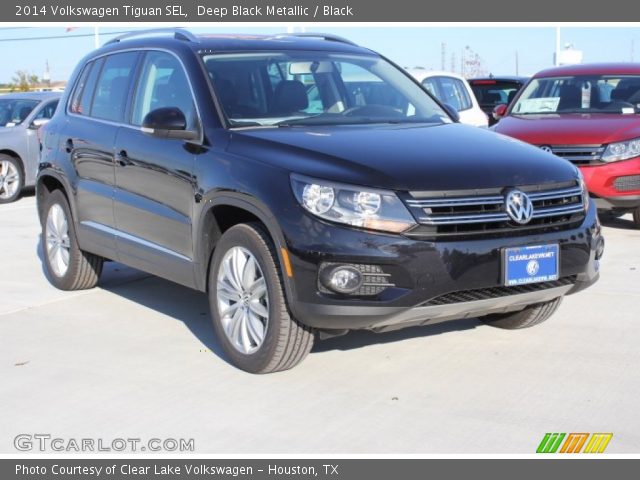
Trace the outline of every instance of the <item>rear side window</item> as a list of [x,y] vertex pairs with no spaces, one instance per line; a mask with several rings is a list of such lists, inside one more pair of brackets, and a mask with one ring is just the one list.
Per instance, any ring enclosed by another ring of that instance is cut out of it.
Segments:
[[96,86],[90,113],[91,117],[113,121],[122,121],[130,90],[130,81],[134,71],[138,54],[137,52],[127,52],[108,56],[105,61],[100,73]]
[[478,101],[482,107],[488,108],[492,108],[500,104],[509,104],[520,89],[520,84],[516,82],[496,81],[479,81],[477,82],[472,82],[471,87]]
[[426,89],[443,103],[451,105],[458,111],[466,110],[472,108],[472,102],[465,85],[463,81],[457,78],[445,76],[429,77],[422,82]]
[[187,119],[188,128],[194,125],[196,115],[190,87],[183,68],[178,59],[172,55],[165,52],[149,52],[145,58],[134,102],[132,121],[133,125],[142,125],[144,117],[150,112],[159,108],[172,107],[180,109]]
[[99,59],[86,65],[76,85],[69,108],[70,112],[81,115],[88,115],[90,111],[92,98],[96,83],[104,59]]

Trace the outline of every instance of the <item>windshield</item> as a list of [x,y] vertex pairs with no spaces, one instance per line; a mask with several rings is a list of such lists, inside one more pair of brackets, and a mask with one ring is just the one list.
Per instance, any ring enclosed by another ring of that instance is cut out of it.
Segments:
[[26,119],[39,102],[38,100],[18,99],[0,99],[0,127],[10,127],[18,125]]
[[602,75],[586,75],[549,78],[540,78],[532,80],[525,89],[510,113],[517,115],[563,113],[595,113],[628,114],[640,113],[640,76]]
[[203,60],[221,106],[232,127],[357,124],[378,123],[451,123],[450,119],[434,100],[400,70],[377,56],[351,55],[326,52],[259,52],[261,53],[206,55]]

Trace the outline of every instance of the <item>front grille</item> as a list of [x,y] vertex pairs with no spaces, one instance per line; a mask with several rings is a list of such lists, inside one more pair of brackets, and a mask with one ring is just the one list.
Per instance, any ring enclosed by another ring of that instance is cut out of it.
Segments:
[[584,218],[584,210],[581,187],[576,181],[548,186],[522,186],[517,188],[527,194],[533,205],[533,217],[527,224],[521,225],[512,221],[505,210],[505,195],[510,189],[478,191],[475,196],[467,192],[412,192],[412,198],[405,201],[420,223],[405,234],[409,236],[435,236],[482,235],[502,233],[511,234],[520,232],[525,233],[534,230],[548,230],[568,228],[572,227]]
[[[326,269],[338,266],[349,266],[355,268],[361,272],[363,277],[363,282],[361,287],[353,293],[347,294],[351,296],[373,296],[381,294],[385,289],[396,286],[390,280],[391,275],[384,272],[379,265],[362,264],[323,263],[320,269],[320,273]],[[319,279],[318,284],[319,291],[325,294],[337,294],[324,286]]]
[[640,190],[640,175],[631,175],[629,176],[624,176],[616,178],[614,182],[614,188],[618,191],[627,191]]
[[508,287],[503,286],[453,292],[441,295],[430,300],[420,306],[437,306],[476,301],[492,299],[513,295],[535,292],[553,288],[576,284],[576,276],[569,276],[553,281]]
[[[550,146],[546,146],[551,148],[551,152],[555,155],[570,161],[577,165],[588,165],[601,163],[602,154],[604,153],[605,147],[598,145],[552,145]],[[545,147],[543,144],[541,147]]]

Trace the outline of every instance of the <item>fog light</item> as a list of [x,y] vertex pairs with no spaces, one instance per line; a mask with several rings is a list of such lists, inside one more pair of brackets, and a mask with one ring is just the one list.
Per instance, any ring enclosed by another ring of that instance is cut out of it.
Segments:
[[599,237],[597,241],[596,240],[595,257],[596,260],[600,260],[602,257],[604,252],[605,242],[603,237]]
[[359,289],[362,285],[363,280],[361,272],[355,268],[350,266],[338,266],[329,271],[324,277],[323,282],[327,288],[339,293],[344,293],[346,294],[354,292]]

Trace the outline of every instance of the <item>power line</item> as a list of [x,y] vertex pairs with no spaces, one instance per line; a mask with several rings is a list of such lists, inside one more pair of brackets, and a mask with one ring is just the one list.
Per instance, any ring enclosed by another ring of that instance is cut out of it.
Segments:
[[[0,38],[0,42],[22,41],[43,40],[67,39],[71,38],[90,37],[94,37],[94,33],[87,34],[71,34],[55,36],[35,37],[8,38]],[[134,32],[130,30],[131,31],[105,32],[100,32],[100,35],[104,36],[124,34]]]

